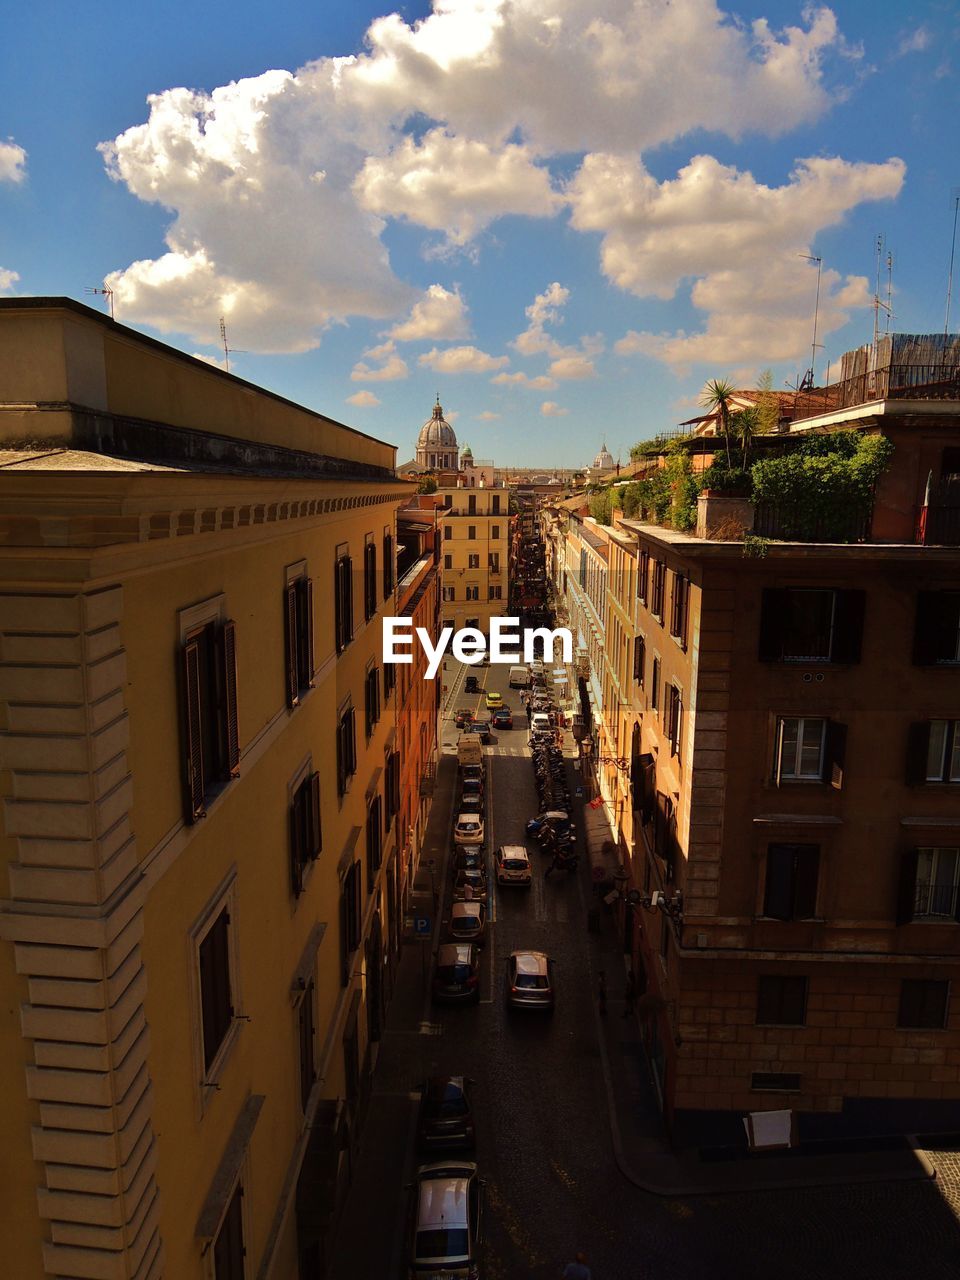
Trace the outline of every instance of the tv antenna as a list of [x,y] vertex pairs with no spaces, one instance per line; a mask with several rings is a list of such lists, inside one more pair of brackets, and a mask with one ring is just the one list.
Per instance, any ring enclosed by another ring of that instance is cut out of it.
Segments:
[[948,335],[952,300],[952,288],[958,218],[958,211],[960,211],[960,188],[954,188],[951,193],[954,209],[952,229],[951,248],[949,262],[944,333],[945,338]]
[[876,273],[876,283],[874,297],[874,332],[873,336],[874,360],[877,361],[880,332],[880,312],[884,311],[886,318],[886,332],[889,333],[889,323],[892,313],[892,307],[890,299],[892,295],[892,255],[888,252],[887,259],[889,280],[888,291],[888,301],[884,302],[880,297],[880,283],[885,243],[884,235],[879,233],[876,240],[876,254],[877,258]]
[[221,342],[224,354],[224,359],[225,371],[230,372],[230,360],[229,358],[231,353],[245,353],[243,349],[234,348],[228,344],[227,330],[224,316],[219,317],[219,327]]
[[108,306],[111,319],[115,319],[114,292],[110,287],[105,284],[99,288],[95,287],[86,289],[85,292],[92,295],[103,296],[107,298]]
[[822,257],[805,253],[797,255],[810,262],[815,262],[817,266],[817,282],[812,341],[811,346],[811,365],[801,385],[806,384],[812,388],[815,382],[815,376],[814,372],[816,356],[816,350],[823,345],[817,342],[818,319],[822,264]]

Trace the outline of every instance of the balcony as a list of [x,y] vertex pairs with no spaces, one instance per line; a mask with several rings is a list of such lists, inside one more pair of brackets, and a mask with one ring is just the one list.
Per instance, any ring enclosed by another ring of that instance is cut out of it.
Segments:
[[822,388],[814,388],[796,393],[792,418],[794,422],[881,400],[960,400],[960,365],[954,360],[931,364],[891,363],[874,370],[868,370]]

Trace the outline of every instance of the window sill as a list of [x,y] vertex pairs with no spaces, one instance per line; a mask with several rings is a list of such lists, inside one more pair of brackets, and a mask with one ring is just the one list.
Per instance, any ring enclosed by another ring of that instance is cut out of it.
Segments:
[[825,918],[814,916],[785,919],[778,917],[774,917],[763,915],[758,915],[753,917],[753,923],[758,924],[782,924],[786,925],[795,924],[826,924]]

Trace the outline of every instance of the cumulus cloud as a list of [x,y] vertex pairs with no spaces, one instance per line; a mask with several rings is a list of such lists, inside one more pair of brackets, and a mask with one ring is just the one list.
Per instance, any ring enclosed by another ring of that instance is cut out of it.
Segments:
[[923,52],[929,47],[932,37],[930,30],[926,26],[922,25],[909,31],[902,33],[899,39],[896,52],[897,56],[901,57],[913,53]]
[[423,340],[450,340],[469,336],[466,305],[458,290],[449,291],[439,284],[429,286],[423,297],[415,303],[407,319],[394,326],[389,332],[389,336],[397,341],[408,342]]
[[13,287],[20,278],[19,274],[15,271],[0,267],[0,293],[11,292]]
[[418,363],[436,372],[456,374],[463,373],[481,373],[501,369],[510,362],[507,356],[495,357],[471,345],[463,345],[442,350],[435,348],[419,357]]
[[[638,160],[600,154],[587,156],[570,186],[575,227],[603,233],[600,264],[608,280],[635,295],[670,299],[686,281],[692,281],[690,301],[707,316],[701,333],[649,334],[630,332],[614,346],[618,354],[646,353],[680,367],[699,362],[775,361],[797,357],[807,341],[814,289],[809,264],[801,259],[820,230],[840,223],[848,212],[862,202],[896,197],[902,186],[906,167],[896,158],[881,164],[855,164],[834,158],[801,159],[785,184],[774,188],[709,156],[697,156],[672,179],[659,184]],[[824,270],[821,289],[820,328],[824,335],[846,323],[848,308],[867,304],[859,279]]]
[[570,296],[569,290],[558,282],[552,282],[543,293],[536,295],[533,303],[524,310],[529,322],[527,329],[517,336],[512,345],[523,355],[545,354],[551,357],[549,372],[552,379],[569,380],[593,377],[596,372],[592,357],[603,350],[603,341],[600,335],[587,336],[581,339],[580,346],[569,346],[561,343],[547,331],[547,326],[563,322],[562,311]]
[[542,416],[549,417],[555,417],[567,415],[570,411],[553,401],[544,401],[540,407],[540,412]]
[[226,369],[226,362],[224,357],[219,357],[200,352],[192,352],[192,357],[214,367],[221,369]]
[[11,138],[6,141],[0,141],[0,181],[9,181],[13,183],[18,183],[22,181],[26,172],[27,153],[22,147],[14,143]]
[[[829,107],[835,56],[847,53],[830,9],[807,9],[801,25],[775,32],[763,18],[748,25],[732,20],[713,0],[676,0],[664,5],[635,0],[481,0],[437,0],[430,16],[409,23],[397,12],[373,21],[360,55],[322,58],[295,71],[274,70],[202,93],[176,86],[150,97],[148,118],[101,146],[109,174],[138,198],[171,211],[164,252],[108,276],[124,318],[214,342],[220,315],[226,316],[237,345],[256,351],[305,351],[317,345],[326,326],[354,316],[394,321],[416,304],[416,293],[394,271],[381,237],[388,219],[401,217],[461,247],[502,215],[550,216],[570,197],[549,176],[550,159],[587,151],[631,155],[704,128],[736,138],[750,130],[774,136],[819,116]],[[683,67],[683,75],[664,74],[667,67]]]
[[382,402],[376,395],[367,390],[361,390],[346,398],[346,402],[352,405],[363,408],[372,408],[380,406]]
[[491,383],[496,385],[515,386],[536,390],[552,390],[556,385],[555,380],[545,375],[539,375],[532,377],[520,371],[512,373],[500,372],[491,379]]
[[476,415],[477,420],[482,421],[492,421],[497,420],[502,416],[498,413],[486,410]]
[[[382,344],[368,349],[362,354],[367,358],[355,363],[350,376],[352,381],[371,381],[375,382],[399,380],[407,377],[409,372],[406,362],[396,353],[394,341],[388,341]],[[379,366],[370,366],[365,359],[381,362]]]

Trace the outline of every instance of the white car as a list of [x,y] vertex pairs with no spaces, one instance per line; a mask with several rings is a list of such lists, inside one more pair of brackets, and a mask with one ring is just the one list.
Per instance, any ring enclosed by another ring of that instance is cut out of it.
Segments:
[[530,735],[533,736],[539,734],[552,734],[553,730],[550,724],[550,718],[548,714],[544,712],[533,712],[530,724]]
[[482,818],[478,814],[461,812],[457,819],[454,830],[454,841],[460,845],[482,845],[484,841],[484,826]]
[[453,902],[449,923],[449,937],[459,942],[475,942],[482,945],[486,921],[486,908],[483,902],[473,900]]
[[528,853],[524,846],[506,845],[498,848],[495,857],[496,880],[499,885],[518,884],[530,887],[532,880],[531,868]]
[[415,1277],[441,1276],[469,1280],[479,1276],[483,1195],[483,1182],[478,1176],[476,1163],[456,1159],[450,1159],[421,1166],[417,1171],[411,1217],[411,1233],[408,1248],[409,1264],[405,1274]]

